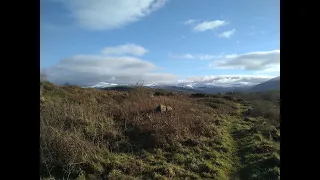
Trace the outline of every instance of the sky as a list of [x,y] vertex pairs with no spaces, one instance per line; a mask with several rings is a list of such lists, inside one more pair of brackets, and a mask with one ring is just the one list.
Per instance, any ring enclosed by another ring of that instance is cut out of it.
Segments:
[[250,85],[259,83],[280,75],[280,0],[116,0],[40,0],[40,65],[41,71],[49,81],[59,84],[69,83],[84,86],[91,86],[101,82],[121,84],[139,83],[164,83],[191,82],[195,83],[210,82],[219,85],[237,83],[241,82]]

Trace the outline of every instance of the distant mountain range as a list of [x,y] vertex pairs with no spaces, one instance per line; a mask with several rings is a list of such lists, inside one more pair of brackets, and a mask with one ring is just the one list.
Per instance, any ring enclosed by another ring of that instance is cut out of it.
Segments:
[[274,78],[265,82],[252,87],[252,88],[249,89],[249,91],[254,92],[268,91],[273,90],[280,90],[280,76],[275,78]]
[[[242,84],[237,84],[230,86],[220,86],[197,83],[182,83],[167,85],[162,85],[152,84],[144,85],[147,87],[155,89],[162,89],[166,90],[183,92],[196,93],[203,93],[212,94],[230,92],[238,91],[239,92],[260,92],[274,90],[280,90],[280,76],[275,78],[274,78],[262,83],[253,86]],[[100,83],[94,86],[89,86],[92,88],[104,89],[109,90],[114,90],[125,91],[130,89],[134,87],[126,84],[103,83]]]

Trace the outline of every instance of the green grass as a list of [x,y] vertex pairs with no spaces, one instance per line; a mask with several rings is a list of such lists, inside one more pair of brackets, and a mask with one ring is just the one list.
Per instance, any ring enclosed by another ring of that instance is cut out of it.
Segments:
[[[238,101],[236,95],[230,95],[226,97],[219,95],[193,95],[173,93],[157,90],[156,96],[150,97],[152,90],[141,87],[134,88],[127,92],[120,92],[108,90],[85,89],[74,86],[56,86],[47,82],[41,82],[42,95],[45,100],[40,107],[40,179],[181,179],[215,179],[219,180],[236,179],[279,179],[279,147],[280,131],[275,116],[264,116],[265,109],[258,108],[265,102],[258,99]],[[261,117],[253,115],[248,122],[242,121],[243,117],[242,113],[246,108],[243,102],[248,103],[261,113]],[[158,104],[164,104],[172,107],[174,111],[167,113],[158,113],[154,111]],[[268,101],[268,106],[277,107]],[[272,113],[276,114],[276,107]]]
[[238,155],[240,158],[241,165],[238,172],[240,179],[257,179],[261,180],[274,179],[280,179],[280,142],[274,139],[279,139],[280,131],[275,128],[271,123],[262,123],[267,122],[266,119],[260,118],[250,122],[243,122],[243,121],[233,125],[232,130],[232,134],[234,138],[238,143]]

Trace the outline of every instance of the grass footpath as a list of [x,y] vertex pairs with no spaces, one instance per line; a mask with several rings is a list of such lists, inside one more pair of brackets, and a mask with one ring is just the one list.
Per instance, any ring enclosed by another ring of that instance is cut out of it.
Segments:
[[225,154],[220,154],[227,158],[226,162],[230,162],[228,177],[224,178],[235,180],[241,179],[250,180],[276,180],[280,179],[280,131],[272,125],[268,124],[266,119],[262,118],[249,118],[245,121],[242,115],[247,108],[241,104],[238,104],[238,114],[231,116],[224,116],[221,126],[222,131],[227,133],[222,136],[222,141],[229,153]]
[[[236,155],[240,160],[237,172],[239,178],[249,180],[275,180],[280,179],[280,130],[271,124],[264,118],[248,118],[245,122],[244,117],[240,117],[242,118],[232,119],[230,127],[230,132],[233,138],[236,143],[236,147],[237,151]],[[246,107],[240,105],[241,112]]]

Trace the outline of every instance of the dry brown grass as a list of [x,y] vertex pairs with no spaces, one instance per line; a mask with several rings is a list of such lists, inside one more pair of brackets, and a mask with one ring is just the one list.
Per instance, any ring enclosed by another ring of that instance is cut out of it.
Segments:
[[[106,169],[109,152],[138,152],[144,149],[156,148],[157,147],[165,148],[176,143],[202,136],[211,138],[216,134],[214,122],[217,111],[185,95],[156,96],[151,99],[149,90],[141,87],[131,91],[126,96],[124,92],[98,90],[94,89],[85,89],[74,86],[56,86],[49,83],[44,83],[42,93],[46,100],[40,107],[41,127],[40,135],[41,167],[41,172],[45,177],[53,173],[56,177],[63,176],[75,177],[81,174],[97,174],[101,173]],[[156,113],[155,108],[160,104],[164,104],[172,107],[174,111],[166,113]]]
[[[121,92],[109,90],[86,89],[71,85],[57,86],[47,82],[40,82],[41,94],[45,99],[40,104],[40,177],[44,178],[53,177],[57,179],[157,179],[173,178],[182,179],[227,179],[233,166],[229,161],[234,161],[233,142],[230,133],[228,136],[228,129],[234,125],[240,133],[245,135],[241,141],[253,144],[245,137],[251,138],[251,134],[247,133],[248,129],[260,134],[261,138],[280,137],[279,130],[270,125],[264,125],[265,119],[259,120],[258,116],[262,116],[269,120],[273,119],[277,121],[279,109],[278,105],[272,101],[265,102],[265,98],[274,99],[274,95],[268,95],[262,96],[258,94],[238,96],[234,95],[223,96],[219,95],[205,95],[199,94],[193,95],[173,93],[145,88],[139,86],[127,92]],[[238,102],[249,105],[253,107],[252,115],[254,122],[244,122],[235,120],[240,116]],[[160,103],[174,108],[172,112],[158,113],[154,110]],[[229,122],[232,118],[236,122],[246,123],[238,126]],[[154,91],[159,92],[152,98]],[[249,151],[244,154],[253,154]]]

